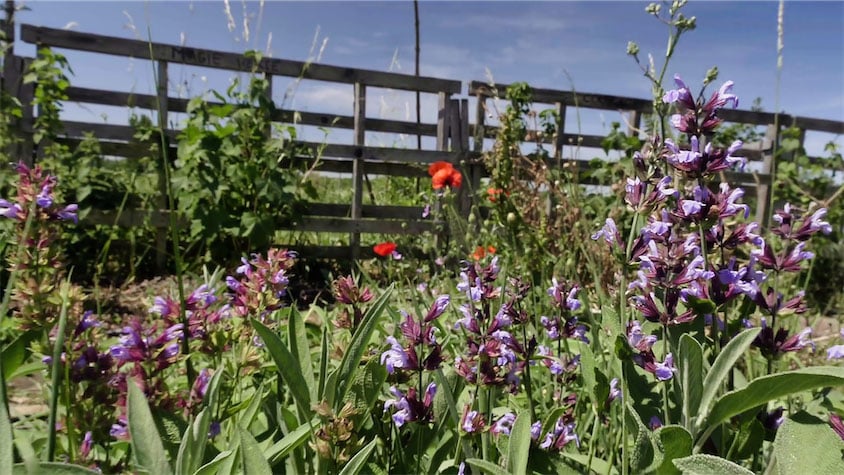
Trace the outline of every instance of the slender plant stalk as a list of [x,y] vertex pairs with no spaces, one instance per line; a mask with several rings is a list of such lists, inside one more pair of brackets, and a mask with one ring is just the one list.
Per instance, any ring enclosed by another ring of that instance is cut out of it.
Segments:
[[[169,228],[172,244],[180,306],[179,307],[180,321],[183,325],[181,345],[181,350],[185,357],[185,362],[187,382],[187,387],[191,388],[196,376],[190,357],[189,334],[189,324],[186,314],[186,302],[184,284],[184,267],[181,252],[177,218],[171,178],[171,170],[168,155],[168,147],[165,133],[167,124],[162,121],[163,116],[161,108],[160,95],[157,95],[157,106],[159,114],[159,136],[161,151],[161,162],[165,177],[168,207]],[[151,32],[148,27],[149,51],[154,77],[158,78],[152,45]]]
[[50,410],[48,422],[48,437],[47,458],[50,463],[55,460],[56,441],[56,423],[60,386],[60,382],[64,365],[61,360],[62,353],[63,353],[69,303],[70,281],[70,275],[63,284],[60,293],[62,301],[55,344],[54,346],[52,360],[52,371],[50,401]]

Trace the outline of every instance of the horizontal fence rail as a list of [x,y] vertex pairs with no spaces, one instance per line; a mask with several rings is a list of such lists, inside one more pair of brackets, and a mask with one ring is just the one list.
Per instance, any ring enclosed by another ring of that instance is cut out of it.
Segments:
[[[187,113],[191,100],[170,96],[167,88],[169,65],[178,64],[226,71],[259,73],[270,80],[277,76],[347,85],[353,89],[353,115],[307,111],[303,112],[279,108],[272,113],[271,120],[283,124],[294,124],[352,131],[351,143],[296,142],[305,153],[284,159],[280,165],[303,164],[316,171],[336,173],[352,179],[351,203],[308,203],[305,215],[292,221],[288,228],[297,231],[349,233],[349,246],[290,246],[313,256],[358,258],[373,256],[371,247],[362,245],[361,234],[417,234],[438,231],[441,223],[422,219],[422,207],[364,204],[365,185],[370,175],[426,178],[428,164],[443,160],[464,168],[468,186],[460,190],[459,205],[465,214],[474,203],[466,189],[477,190],[487,173],[480,158],[485,151],[484,139],[496,139],[499,127],[487,123],[489,98],[506,99],[508,85],[471,81],[464,97],[460,81],[272,58],[254,59],[241,54],[27,25],[20,25],[20,41],[46,47],[154,61],[158,72],[156,94],[143,94],[72,86],[67,89],[68,102],[145,109],[156,113],[158,125],[169,141],[167,157],[176,157],[179,128],[169,128],[171,114]],[[725,178],[756,190],[758,220],[765,221],[772,186],[771,171],[774,149],[781,135],[776,123],[800,128],[802,141],[807,130],[844,135],[844,122],[744,110],[721,110],[718,115],[725,121],[766,127],[766,135],[760,142],[746,145],[741,153],[762,165],[759,172],[726,172]],[[553,146],[556,157],[562,157],[564,146],[600,148],[605,137],[569,131],[564,123],[568,107],[620,112],[626,115],[629,134],[638,135],[643,116],[652,112],[652,100],[539,88],[531,90],[533,103],[553,106],[559,115],[558,132],[552,137],[543,137],[540,142]],[[437,95],[437,123],[426,123],[366,117],[367,88],[373,87]],[[136,141],[134,127],[64,120],[61,142],[74,147],[89,133],[96,137],[103,155],[133,159],[149,155],[149,144]],[[33,87],[21,81],[32,59],[10,55],[5,58],[2,74],[4,89],[26,105],[19,128],[24,139],[17,152],[31,163],[38,155],[32,143]],[[93,210],[85,217],[88,223],[128,226],[147,224],[159,229],[156,252],[158,264],[163,265],[167,250],[166,228],[170,223],[169,212],[161,209],[103,210]],[[421,150],[367,145],[366,131],[435,138],[435,150]],[[591,168],[589,161],[566,157],[566,164],[584,172]],[[14,29],[0,21],[0,25],[14,41]],[[477,101],[474,115],[469,108],[469,97]],[[206,101],[209,106],[223,106],[220,102]],[[164,188],[160,204],[166,203]]]

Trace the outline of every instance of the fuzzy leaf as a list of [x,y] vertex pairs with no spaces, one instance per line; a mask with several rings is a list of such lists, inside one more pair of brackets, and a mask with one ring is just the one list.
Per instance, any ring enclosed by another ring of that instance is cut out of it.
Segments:
[[728,375],[736,362],[744,353],[761,330],[761,328],[754,328],[743,331],[736,336],[726,345],[722,348],[711,368],[707,373],[704,379],[702,396],[699,405],[700,414],[696,423],[701,424],[706,419],[706,415],[710,405],[717,394],[722,383]]
[[703,454],[699,454],[674,460],[674,465],[681,471],[683,475],[711,475],[715,474],[722,475],[752,475],[752,472],[740,466],[725,459],[710,455]]
[[290,351],[296,357],[302,375],[309,391],[311,400],[315,400],[317,395],[310,350],[310,345],[308,341],[305,325],[300,312],[294,307],[290,307],[288,335]]
[[681,426],[673,425],[660,427],[656,433],[656,437],[662,450],[663,456],[663,460],[661,464],[657,469],[656,473],[660,475],[672,475],[681,473],[672,462],[673,460],[692,455],[693,441],[691,434]]
[[193,475],[210,475],[218,473],[217,469],[220,465],[229,460],[233,453],[231,450],[226,450],[221,452],[212,460],[198,469]]
[[684,426],[691,431],[693,418],[697,416],[703,390],[703,351],[701,345],[693,338],[687,334],[683,334],[680,339],[677,357],[678,379],[682,395],[682,411]]
[[772,400],[793,394],[818,388],[836,386],[844,384],[844,367],[821,366],[819,367],[810,367],[756,378],[745,387],[728,393],[724,395],[716,401],[707,419],[707,426],[712,427],[726,421],[733,416]]
[[529,411],[523,410],[516,418],[513,424],[510,435],[507,456],[507,468],[510,473],[516,475],[525,475],[527,471],[531,439],[530,428],[531,430],[531,419]]
[[308,424],[303,424],[287,434],[280,440],[264,451],[264,456],[273,466],[282,460],[294,450],[309,439],[312,432],[318,427],[320,423],[319,419],[314,419]]
[[9,471],[4,473],[9,473],[13,475],[96,475],[100,473],[81,466],[55,462],[40,462],[34,471],[28,470],[25,464],[15,464]]
[[[0,473],[11,473],[13,469],[14,452],[13,443],[13,430],[6,404],[0,401]],[[5,381],[0,381],[0,383],[5,385]]]
[[128,429],[131,436],[131,443],[136,464],[139,469],[148,473],[165,475],[171,473],[171,469],[167,461],[167,456],[145,396],[141,389],[131,380],[128,385]]
[[258,334],[264,342],[277,367],[278,372],[285,383],[293,398],[301,415],[311,414],[311,402],[307,384],[300,370],[300,366],[295,357],[281,340],[279,336],[256,319],[252,318],[251,322]]
[[480,459],[471,458],[466,460],[466,463],[475,468],[479,470],[483,473],[489,475],[509,475],[509,472],[497,465],[491,462]]
[[806,473],[810,468],[813,473],[839,474],[844,473],[844,460],[841,455],[844,451],[844,442],[832,429],[828,423],[817,417],[804,412],[800,412],[787,418],[778,430],[774,445],[774,452],[778,473],[782,475],[797,473]]
[[238,426],[237,430],[239,433],[243,466],[243,471],[244,475],[272,475],[272,470],[267,460],[264,456],[257,442],[251,433]]

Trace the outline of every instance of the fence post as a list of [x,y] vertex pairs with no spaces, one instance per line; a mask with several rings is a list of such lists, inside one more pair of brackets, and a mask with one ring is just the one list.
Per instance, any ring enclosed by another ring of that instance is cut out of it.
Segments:
[[448,144],[450,117],[450,94],[443,92],[438,92],[438,111],[437,126],[436,147],[438,151],[448,151]]
[[[158,186],[159,190],[158,209],[175,213],[175,209],[169,209],[170,201],[168,195],[169,188],[167,167],[170,167],[170,156],[169,137],[167,136],[168,110],[168,62],[157,60],[158,72],[156,89],[157,95],[157,115],[159,132],[161,136],[159,142],[161,161],[158,171]],[[167,251],[168,231],[167,226],[157,226],[156,231],[156,238],[155,261],[156,267],[159,272],[165,270]],[[174,246],[179,244],[173,242]]]
[[[22,112],[21,118],[19,122],[19,134],[21,142],[17,148],[19,155],[19,159],[25,163],[28,167],[32,167],[34,163],[33,153],[34,145],[33,131],[34,125],[34,113],[32,103],[34,99],[34,95],[35,83],[20,84],[20,93],[18,97],[21,104]],[[19,71],[28,71],[32,60],[31,58],[19,58],[21,64]]]
[[765,230],[769,226],[770,216],[770,212],[769,208],[773,192],[774,180],[774,151],[777,147],[773,146],[778,143],[779,138],[778,127],[773,124],[769,124],[766,129],[766,133],[763,139],[762,166],[760,174],[765,180],[759,180],[757,187],[757,191],[756,202],[757,200],[756,220]]
[[[275,111],[275,104],[273,100],[273,75],[268,73],[264,73],[264,78],[267,83],[266,96],[268,101],[271,106],[271,113]],[[272,113],[270,119],[266,128],[264,132],[267,140],[272,139]]]
[[350,239],[351,257],[353,261],[359,259],[360,255],[360,233],[357,227],[362,216],[364,161],[366,102],[366,85],[355,81],[354,88],[354,144],[359,148],[353,161],[353,194],[351,208],[352,219],[355,224],[355,230],[350,235]]
[[554,157],[558,162],[558,166],[561,166],[563,145],[564,146],[565,135],[566,105],[561,102],[554,103],[557,116],[557,131],[555,139],[554,148],[555,148]]
[[471,212],[472,207],[480,185],[480,171],[479,166],[474,159],[470,159],[469,154],[469,114],[468,99],[460,99],[456,104],[458,119],[458,126],[459,132],[457,142],[457,148],[460,154],[466,172],[466,176],[464,180],[464,185],[461,189],[461,198],[462,215],[467,218]]

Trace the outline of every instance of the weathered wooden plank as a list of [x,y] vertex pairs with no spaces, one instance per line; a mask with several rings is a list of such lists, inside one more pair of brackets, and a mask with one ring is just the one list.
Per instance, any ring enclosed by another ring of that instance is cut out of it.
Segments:
[[271,58],[263,58],[256,66],[253,60],[240,54],[115,37],[29,25],[21,25],[22,41],[69,49],[145,59],[163,60],[176,63],[246,72],[253,71],[275,75],[351,84],[358,82],[371,86],[436,93],[440,92],[459,93],[463,87],[459,81],[428,77],[418,77],[410,75]]
[[[423,207],[419,206],[374,205],[368,205],[364,204],[362,207],[362,218],[400,219],[411,220],[419,220],[423,211]],[[310,216],[351,217],[351,206],[347,204],[323,203],[308,203],[305,208],[306,214]]]
[[437,124],[436,147],[438,151],[443,151],[447,150],[450,114],[449,110],[450,102],[449,95],[445,93],[440,93],[438,96],[438,111]]
[[[85,133],[91,133],[100,140],[111,141],[118,141],[127,142],[132,141],[135,133],[135,129],[129,125],[100,124],[72,121],[63,121],[63,134],[68,137],[75,138],[79,138],[84,137]],[[179,130],[168,129],[165,132],[169,140],[177,141]]]
[[[158,108],[156,96],[152,95],[100,90],[73,86],[67,89],[68,101],[121,107],[126,106],[154,110]],[[273,121],[334,128],[353,129],[354,125],[354,120],[352,116],[337,115],[313,112],[300,112],[282,109],[277,109],[272,116]],[[424,123],[418,125],[414,122],[367,118],[365,122],[367,131],[415,135],[436,136],[436,124]],[[169,97],[167,100],[169,111],[183,113],[187,111],[189,100],[180,98]],[[208,106],[220,106],[224,104],[216,101],[208,101]]]
[[[116,225],[122,227],[127,227],[140,226],[146,224],[158,228],[166,228],[170,225],[169,211],[165,210],[126,209],[118,212],[117,210],[102,210],[92,209],[79,221],[81,225]],[[183,219],[178,219],[180,225],[185,225],[186,221]]]
[[[537,88],[532,90],[534,103],[549,103],[561,102],[568,105],[575,105],[575,99],[578,107],[599,109],[626,110],[642,113],[651,113],[653,104],[648,100],[599,94],[574,93],[567,91]],[[795,116],[780,112],[778,119],[778,123],[788,126],[793,125],[800,128],[838,134],[844,134],[844,122],[840,121]],[[728,122],[733,122],[760,125],[766,125],[775,123],[777,113],[724,108],[718,112],[718,116]],[[492,89],[488,83],[481,81],[472,81],[469,85],[468,95],[479,96],[492,96]],[[506,92],[507,84],[495,84],[494,87],[501,98],[506,98]]]
[[[431,221],[423,221],[419,219],[404,219],[396,220],[364,218],[356,219],[341,217],[309,216],[302,216],[299,221],[279,229],[302,231],[345,233],[376,234],[415,234],[433,230],[435,223]],[[119,212],[112,210],[90,210],[86,216],[79,221],[81,225],[116,225],[122,227],[131,227],[147,224],[157,228],[165,228],[169,226],[169,212],[165,210],[152,210],[129,209]],[[182,227],[188,223],[183,217],[177,220]]]
[[[365,143],[366,93],[366,85],[359,83],[355,83],[354,88],[354,145],[364,147]],[[362,216],[363,190],[363,185],[365,169],[364,158],[358,156],[353,159],[352,174],[352,192],[351,215],[352,219],[359,220]],[[360,233],[354,230],[350,235],[351,258],[355,260],[359,258],[360,238]]]
[[418,234],[434,230],[434,223],[420,220],[392,220],[370,219],[358,219],[334,217],[317,217],[307,216],[290,226],[280,229],[294,229],[300,231],[370,234]]
[[[556,90],[539,88],[532,88],[533,102],[552,104],[559,102],[568,105],[575,105],[586,108],[617,110],[625,110],[647,112],[652,109],[652,101],[635,98],[599,94],[575,93],[571,91]],[[472,81],[469,85],[469,95],[490,97],[493,93],[490,85],[482,81]],[[502,99],[506,98],[506,90],[509,84],[494,84],[494,88]]]

